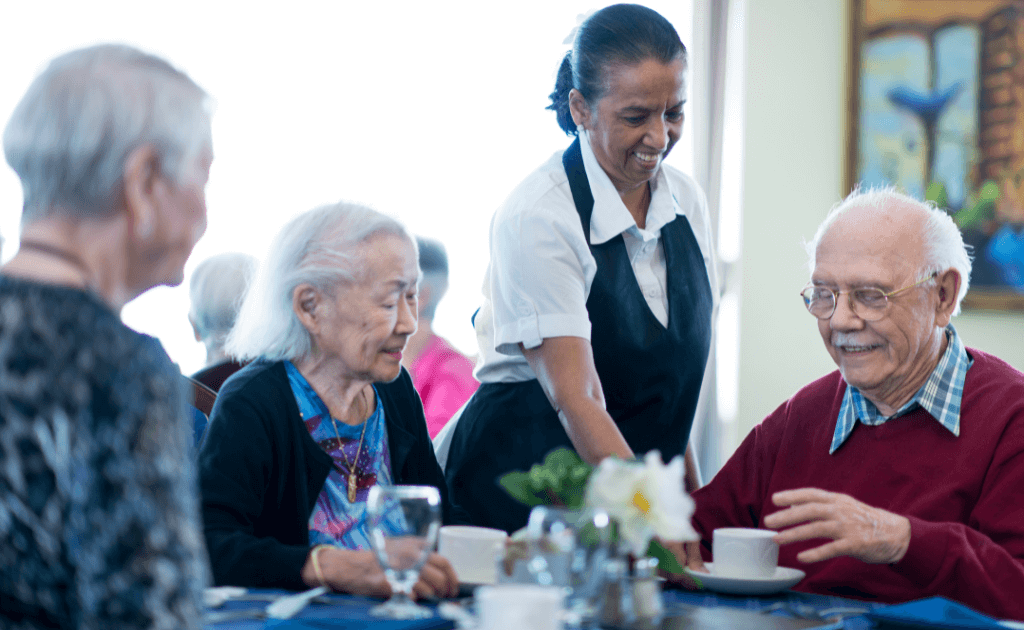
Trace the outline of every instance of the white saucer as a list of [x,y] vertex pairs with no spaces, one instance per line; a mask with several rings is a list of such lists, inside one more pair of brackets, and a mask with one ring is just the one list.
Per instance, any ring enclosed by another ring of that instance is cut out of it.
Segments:
[[704,564],[710,573],[704,573],[685,568],[686,573],[698,579],[704,587],[710,590],[723,593],[741,595],[764,595],[776,593],[790,588],[800,582],[807,575],[801,570],[784,567],[777,567],[774,576],[763,578],[746,578],[715,575],[713,562]]

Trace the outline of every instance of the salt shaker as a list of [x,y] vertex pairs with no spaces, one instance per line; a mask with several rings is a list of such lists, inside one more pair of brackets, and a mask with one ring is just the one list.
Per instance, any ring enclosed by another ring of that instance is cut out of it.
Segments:
[[661,587],[661,583],[657,576],[658,558],[641,558],[634,563],[634,573],[632,581],[632,602],[635,619],[633,627],[639,630],[653,630],[659,627],[664,616],[664,604]]
[[603,600],[601,605],[600,616],[602,625],[617,628],[631,627],[635,619],[631,581],[628,573],[628,569],[625,559],[618,557],[607,559],[604,569],[605,584]]

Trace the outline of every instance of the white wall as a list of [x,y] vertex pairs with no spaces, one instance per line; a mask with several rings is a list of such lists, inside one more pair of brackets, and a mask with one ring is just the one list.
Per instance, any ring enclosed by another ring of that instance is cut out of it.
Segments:
[[[746,130],[741,310],[739,406],[737,420],[727,433],[724,449],[730,453],[749,430],[800,387],[835,368],[823,347],[814,322],[801,305],[798,294],[808,278],[802,241],[809,239],[826,212],[844,193],[845,111],[849,25],[846,2],[830,0],[747,0]],[[953,321],[967,344],[995,354],[1024,371],[1024,314],[974,313],[962,314]]]

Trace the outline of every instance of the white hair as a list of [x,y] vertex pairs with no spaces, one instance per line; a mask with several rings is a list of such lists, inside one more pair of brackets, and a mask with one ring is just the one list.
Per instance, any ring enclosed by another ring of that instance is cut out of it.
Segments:
[[233,252],[216,255],[203,261],[192,273],[189,284],[190,310],[190,318],[201,340],[216,351],[221,349],[228,334],[234,325],[242,301],[250,280],[254,274],[257,264],[256,258],[247,254]]
[[293,293],[300,284],[308,284],[330,294],[340,285],[353,283],[361,279],[365,266],[363,257],[366,252],[359,246],[379,235],[390,234],[404,237],[416,251],[416,242],[403,225],[395,219],[362,205],[343,202],[310,210],[291,220],[276,237],[244,300],[237,321],[226,342],[226,352],[239,359],[295,360],[309,355],[312,349],[311,337],[293,310]]
[[921,228],[921,234],[925,252],[921,270],[917,279],[922,280],[954,268],[960,275],[960,286],[953,315],[959,314],[962,300],[968,291],[972,266],[972,258],[969,248],[964,242],[960,231],[950,215],[931,202],[924,202],[899,192],[894,187],[878,187],[865,190],[856,189],[843,200],[832,207],[824,221],[820,225],[811,241],[806,244],[810,270],[813,275],[816,263],[816,253],[818,246],[831,227],[842,214],[853,208],[873,208],[895,214],[910,208],[917,209],[928,214]]
[[189,77],[160,58],[123,45],[107,44],[72,51],[54,59],[32,83],[15,109],[3,134],[5,158],[21,180],[24,198],[24,220],[30,222],[58,213],[80,218],[104,216],[111,213],[122,190],[124,162],[135,148],[152,143],[160,163],[161,173],[179,184],[192,160],[211,142],[209,97]]

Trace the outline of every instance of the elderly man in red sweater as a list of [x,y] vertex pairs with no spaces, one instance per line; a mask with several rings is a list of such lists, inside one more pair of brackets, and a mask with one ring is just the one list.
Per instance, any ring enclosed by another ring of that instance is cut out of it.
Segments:
[[[697,506],[693,524],[703,536],[702,551],[707,559],[712,531],[723,526],[757,527],[777,530],[780,565],[802,568],[807,574],[797,590],[894,603],[934,595],[945,596],[996,616],[1024,619],[1024,375],[992,355],[965,347],[950,322],[967,290],[971,264],[958,229],[946,213],[887,189],[855,193],[832,209],[809,246],[812,278],[802,297],[838,370],[806,386],[755,427],[717,476],[693,495]],[[703,566],[698,545],[678,550],[694,569]]]

